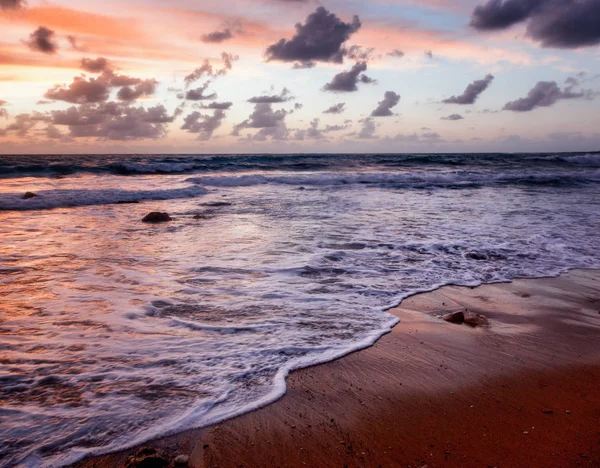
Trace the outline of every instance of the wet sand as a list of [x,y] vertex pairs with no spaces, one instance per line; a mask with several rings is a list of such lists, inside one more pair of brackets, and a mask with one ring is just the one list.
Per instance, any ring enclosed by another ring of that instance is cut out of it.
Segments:
[[[557,278],[520,280],[507,284],[486,285],[475,288],[450,286],[404,300],[400,306],[392,310],[402,321],[372,347],[347,356],[336,361],[291,373],[288,379],[288,391],[282,399],[266,407],[210,427],[160,439],[145,445],[155,447],[171,460],[178,454],[190,455],[190,467],[362,466],[525,467],[600,466],[600,271],[576,270]],[[487,316],[490,326],[473,328],[441,321],[440,314],[464,309]],[[122,467],[133,450],[87,459],[77,465],[86,467]]]

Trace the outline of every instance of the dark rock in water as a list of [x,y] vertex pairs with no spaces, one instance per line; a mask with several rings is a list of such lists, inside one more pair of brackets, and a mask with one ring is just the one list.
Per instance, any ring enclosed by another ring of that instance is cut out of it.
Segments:
[[486,255],[475,252],[470,252],[465,255],[466,258],[473,260],[481,261],[482,260],[487,260],[487,256]]
[[205,203],[201,204],[204,206],[217,207],[222,207],[234,205],[232,203],[228,202],[207,202],[209,203]]
[[129,201],[117,201],[116,204],[136,204],[141,203],[137,200],[133,200]]
[[38,196],[37,194],[28,191],[28,192],[25,193],[22,198],[24,199],[28,199],[33,198]]
[[465,323],[473,327],[480,326],[485,326],[489,324],[488,319],[484,316],[476,313],[470,312],[468,312],[464,314],[464,323]]
[[306,188],[302,186],[301,186],[296,190],[306,190]]
[[451,323],[462,324],[465,320],[465,316],[463,311],[459,311],[457,312],[453,312],[443,315],[443,320],[444,320]]
[[163,468],[169,465],[169,461],[153,448],[147,447],[141,449],[134,455],[129,457],[125,464],[125,468]]
[[152,212],[148,214],[142,219],[142,222],[151,223],[158,223],[167,222],[172,220],[168,213],[164,212]]

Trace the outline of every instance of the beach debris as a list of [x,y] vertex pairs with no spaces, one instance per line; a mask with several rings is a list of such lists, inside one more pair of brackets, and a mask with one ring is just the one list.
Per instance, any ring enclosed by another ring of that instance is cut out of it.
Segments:
[[167,222],[172,220],[168,213],[164,212],[149,212],[142,220],[142,222],[151,223],[158,223]]
[[24,199],[28,199],[33,198],[38,196],[38,195],[32,192],[28,191],[26,191],[22,198]]
[[125,468],[163,468],[169,465],[169,461],[162,456],[157,450],[151,447],[144,447],[136,452],[134,455],[129,457],[125,465]]
[[174,460],[174,466],[177,467],[187,467],[189,463],[189,456],[182,454],[177,456]]
[[442,319],[448,322],[452,323],[461,324],[464,322],[465,316],[463,311],[458,311],[456,312],[451,312],[446,314],[442,316]]
[[553,410],[551,409],[546,408],[542,410],[544,414],[553,414]]
[[571,414],[571,411],[570,410],[566,410],[566,414]]

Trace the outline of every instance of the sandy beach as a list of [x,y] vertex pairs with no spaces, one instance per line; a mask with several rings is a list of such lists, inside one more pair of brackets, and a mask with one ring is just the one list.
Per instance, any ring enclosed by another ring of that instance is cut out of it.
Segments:
[[[220,424],[149,442],[169,461],[182,454],[190,456],[190,467],[266,466],[454,466],[467,467],[542,466],[547,467],[600,466],[600,284],[600,271],[575,270],[556,278],[515,280],[511,283],[486,285],[474,288],[451,286],[405,299],[400,306],[390,311],[400,317],[400,323],[372,347],[326,364],[294,372],[289,376],[287,394],[276,403]],[[449,323],[441,319],[439,315],[461,309],[487,316],[490,326],[474,327]],[[84,460],[76,466],[87,467],[123,466],[138,448]]]

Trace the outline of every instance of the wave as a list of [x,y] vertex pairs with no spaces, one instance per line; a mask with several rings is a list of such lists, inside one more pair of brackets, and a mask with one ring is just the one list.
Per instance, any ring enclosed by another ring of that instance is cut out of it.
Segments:
[[108,174],[127,176],[154,174],[196,173],[221,171],[238,172],[261,171],[291,171],[295,172],[345,170],[362,170],[366,168],[469,167],[485,168],[503,166],[534,168],[547,167],[600,167],[600,154],[595,153],[543,154],[508,154],[498,153],[476,154],[283,154],[229,155],[36,155],[4,156],[0,163],[0,177],[62,177],[81,173]]
[[94,190],[50,190],[37,192],[37,196],[29,199],[23,199],[23,195],[14,193],[0,194],[0,211],[7,211],[12,210],[16,211],[41,210],[58,208],[123,203],[133,203],[146,200],[164,200],[188,198],[193,198],[207,193],[206,189],[199,186],[190,186],[185,188],[156,190],[124,190],[116,189]]
[[187,182],[205,186],[224,187],[234,187],[270,184],[306,186],[337,186],[354,184],[395,186],[399,188],[458,187],[473,187],[491,185],[509,185],[513,184],[534,185],[551,185],[562,186],[577,185],[600,182],[600,170],[583,174],[564,172],[538,173],[525,174],[521,172],[511,172],[501,173],[464,171],[448,172],[360,173],[330,173],[282,175],[264,175],[260,174],[194,177],[186,179]]

